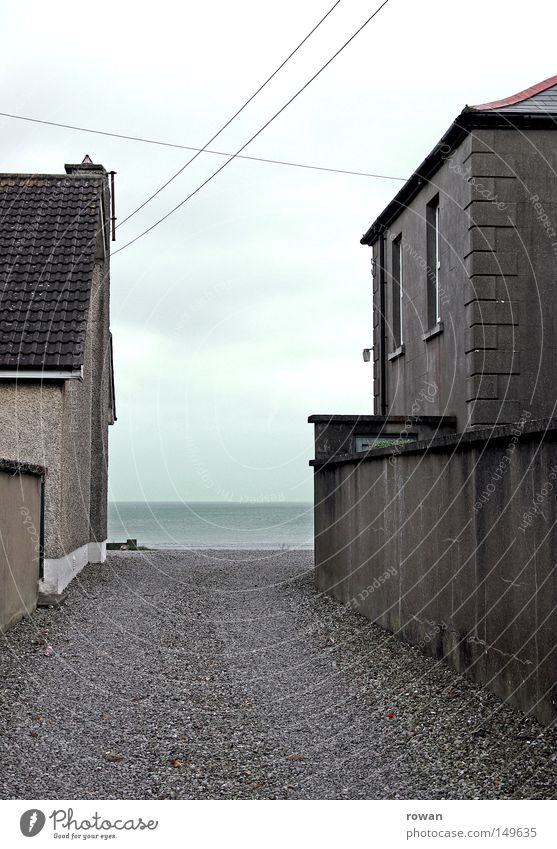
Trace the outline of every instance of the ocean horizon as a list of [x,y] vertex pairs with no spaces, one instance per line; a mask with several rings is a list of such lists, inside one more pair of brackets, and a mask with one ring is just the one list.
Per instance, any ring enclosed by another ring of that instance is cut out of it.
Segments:
[[313,504],[309,502],[226,502],[110,501],[108,507],[108,542],[123,542],[128,539],[137,539],[138,545],[144,545],[149,548],[188,549],[202,548],[219,549],[313,549]]

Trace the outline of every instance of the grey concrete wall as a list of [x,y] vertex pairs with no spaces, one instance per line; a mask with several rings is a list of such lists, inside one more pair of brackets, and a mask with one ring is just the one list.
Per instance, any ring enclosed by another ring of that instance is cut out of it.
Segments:
[[472,243],[472,252],[467,260],[470,277],[470,294],[475,300],[468,304],[467,325],[473,335],[468,346],[476,350],[469,353],[471,394],[478,397],[471,415],[472,423],[515,420],[520,409],[528,409],[535,418],[553,416],[556,402],[552,376],[557,364],[557,326],[554,291],[557,272],[557,134],[550,130],[528,130],[519,132],[508,129],[478,132],[475,144],[476,152],[471,159],[472,170],[481,179],[486,190],[498,198],[498,206],[476,193],[470,208]]
[[63,528],[63,487],[62,454],[64,407],[64,386],[63,382],[17,381],[0,381],[0,455],[21,462],[34,463],[48,468],[48,476],[45,493],[45,556],[49,558],[62,557],[67,551],[65,535]]
[[64,393],[64,422],[62,435],[64,463],[64,538],[70,551],[88,542],[104,542],[107,538],[108,456],[108,427],[112,420],[110,401],[111,372],[109,306],[109,259],[99,257],[94,266],[82,382],[77,385],[66,382]]
[[108,455],[108,426],[113,420],[113,412],[110,405],[112,377],[110,351],[110,284],[109,219],[110,199],[107,174],[103,172],[104,183],[102,228],[98,229],[95,264],[92,279],[82,383],[78,387],[66,385],[64,401],[63,453],[65,460],[65,536],[70,550],[88,542],[104,542],[107,537]]
[[309,417],[308,421],[315,425],[315,458],[318,459],[352,453],[356,450],[355,443],[356,437],[391,438],[406,438],[415,440],[428,439],[456,432],[456,419],[449,417],[409,415],[405,417],[365,415],[358,416],[342,415],[314,415]]
[[557,420],[553,420],[548,428],[534,424],[497,429],[497,436],[489,440],[481,430],[394,450],[385,449],[338,462],[320,461],[315,462],[315,552],[317,585],[399,637],[419,647],[426,653],[445,660],[520,709],[549,724],[557,718],[557,534]]
[[110,407],[111,380],[110,329],[109,309],[110,301],[108,263],[98,263],[94,270],[90,318],[90,334],[92,343],[91,445],[90,540],[100,542],[107,540],[108,457],[108,427],[112,420],[113,412]]
[[109,289],[105,262],[97,262],[94,268],[82,382],[67,381],[64,388],[64,411],[62,445],[64,473],[63,500],[64,538],[70,551],[88,542],[103,542],[107,537],[108,426],[110,419],[110,387],[109,302]]
[[4,471],[0,470],[0,632],[4,631],[24,615],[28,615],[35,609],[37,600],[40,559],[41,493],[41,480],[39,476]]
[[[466,369],[463,328],[464,292],[468,277],[465,258],[469,252],[469,234],[466,210],[471,200],[471,184],[458,173],[465,170],[465,163],[472,149],[474,139],[467,137],[450,160],[443,164],[432,180],[394,221],[384,236],[385,243],[387,356],[394,348],[391,336],[392,308],[390,285],[392,269],[392,241],[402,234],[403,276],[404,299],[402,315],[404,354],[396,359],[385,361],[387,414],[407,416],[413,406],[421,415],[456,415],[460,430],[468,415],[464,392]],[[422,335],[428,330],[427,313],[427,253],[426,206],[435,195],[439,195],[441,241],[440,246],[441,274],[441,316],[444,331],[425,342]],[[377,272],[374,278],[374,369],[376,376],[379,368],[378,356],[380,352],[378,302],[379,261],[379,242],[372,249]],[[435,396],[430,395],[428,387],[433,383],[436,388]],[[375,381],[376,409],[379,388]]]
[[36,463],[46,467],[48,471],[45,489],[45,557],[54,559],[62,557],[89,542],[91,440],[90,436],[91,406],[91,341],[87,338],[83,380],[49,381],[24,380],[0,382],[0,455],[15,459],[21,462]]
[[62,488],[61,536],[64,544],[64,553],[68,554],[89,542],[91,461],[91,429],[92,339],[87,332],[83,369],[83,381],[69,380],[63,384],[63,419],[61,448]]

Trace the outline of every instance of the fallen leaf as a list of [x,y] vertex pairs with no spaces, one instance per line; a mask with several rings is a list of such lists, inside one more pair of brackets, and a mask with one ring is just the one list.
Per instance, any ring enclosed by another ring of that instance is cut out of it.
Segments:
[[35,738],[38,737],[38,732],[36,731],[31,731],[29,735]]
[[106,713],[102,713],[101,715],[101,719],[105,721],[109,719],[110,719],[110,714]]
[[106,751],[108,752],[103,753],[103,758],[110,762],[121,762],[124,758],[123,754],[115,753],[110,751]]
[[396,715],[394,711],[388,711],[387,714],[387,718],[389,718],[390,719],[395,718]]
[[173,758],[169,761],[173,767],[178,768],[183,766],[183,760],[180,758]]
[[52,646],[51,645],[47,645],[43,652],[44,656],[51,656],[54,654],[54,650]]
[[287,757],[287,760],[294,761],[304,761],[306,757],[299,755],[292,755]]

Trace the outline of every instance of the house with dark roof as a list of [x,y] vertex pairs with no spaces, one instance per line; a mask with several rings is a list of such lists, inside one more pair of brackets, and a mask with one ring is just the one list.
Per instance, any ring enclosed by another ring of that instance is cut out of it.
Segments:
[[436,659],[443,659],[518,708],[549,724],[557,721],[557,582],[556,578],[557,476],[557,294],[557,76],[510,97],[464,109],[361,239],[371,249],[373,284],[373,348],[364,350],[364,360],[373,359],[373,415],[311,415],[315,428],[314,481],[316,586]]
[[555,291],[557,248],[557,76],[510,97],[486,104],[465,107],[414,173],[366,232],[360,242],[372,248],[373,288],[373,353],[375,414],[407,416],[410,412],[456,416],[457,429],[518,421],[523,410],[535,418],[553,416],[556,401],[553,381],[557,358],[557,321]]
[[47,594],[58,594],[86,564],[103,562],[106,556],[107,516],[108,426],[116,420],[110,320],[110,196],[107,171],[86,157],[81,164],[65,165],[66,174],[1,174],[0,184],[0,456],[19,463],[35,464],[45,469],[41,588]]

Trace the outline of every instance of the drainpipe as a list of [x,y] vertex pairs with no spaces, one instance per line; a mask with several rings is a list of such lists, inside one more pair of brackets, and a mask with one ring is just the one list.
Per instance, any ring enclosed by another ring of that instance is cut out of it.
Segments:
[[114,171],[110,171],[110,187],[111,209],[111,214],[110,218],[111,224],[111,230],[112,242],[116,241],[116,226],[115,205],[115,183],[114,178],[116,173],[118,173]]
[[384,416],[387,412],[386,385],[386,322],[385,318],[386,300],[385,248],[385,238],[383,232],[379,237],[379,298],[380,320],[379,324],[380,342],[380,369],[379,392],[379,414]]
[[40,520],[39,543],[39,578],[41,581],[44,577],[44,564],[45,546],[44,539],[45,517],[45,476],[41,474],[40,491]]

